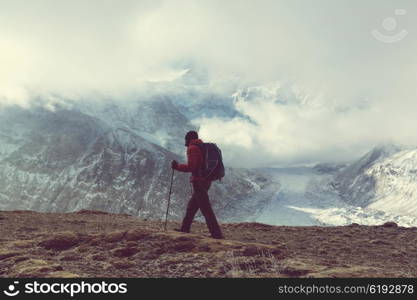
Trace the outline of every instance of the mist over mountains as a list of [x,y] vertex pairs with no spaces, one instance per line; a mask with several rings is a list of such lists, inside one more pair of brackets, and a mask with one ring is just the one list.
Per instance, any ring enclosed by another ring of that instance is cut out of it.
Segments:
[[[128,214],[157,219],[163,216],[168,191],[171,159],[184,160],[183,134],[190,129],[200,130],[204,136],[204,130],[198,120],[238,120],[251,123],[256,122],[238,108],[241,102],[251,102],[253,93],[270,102],[271,94],[279,96],[271,97],[285,106],[294,101],[299,105],[312,105],[301,94],[275,86],[273,92],[270,85],[263,88],[248,88],[240,90],[231,96],[220,99],[204,93],[190,103],[186,101],[190,94],[150,94],[146,97],[121,101],[110,99],[93,99],[74,100],[62,98],[58,101],[39,101],[37,106],[22,108],[18,106],[1,108],[1,145],[0,149],[1,209],[27,209],[62,212],[89,209]],[[417,189],[414,182],[415,148],[389,144],[377,147],[352,162],[341,161],[337,163],[324,162],[315,165],[263,168],[228,168],[225,180],[214,184],[210,194],[216,211],[222,221],[255,220],[272,224],[301,225],[343,225],[355,222],[365,224],[378,224],[393,220],[405,226],[414,226],[417,222],[413,195]],[[190,194],[190,188],[187,175],[178,173],[175,177],[171,218],[180,219]],[[240,152],[229,153],[226,143],[225,160],[227,166],[231,153],[243,165],[251,166],[251,162]],[[240,135],[237,131],[230,139]]]
[[[306,0],[294,2],[265,0],[259,1],[190,1],[149,0],[117,2],[113,1],[73,1],[64,5],[51,0],[30,3],[18,1],[1,1],[0,24],[0,79],[0,105],[16,105],[30,107],[38,97],[60,102],[64,99],[136,99],[149,97],[150,90],[157,90],[157,95],[175,95],[189,119],[200,117],[199,125],[203,135],[227,148],[229,162],[235,166],[249,167],[289,166],[355,160],[378,144],[388,142],[417,145],[417,138],[413,127],[416,91],[416,36],[411,34],[399,43],[387,44],[375,39],[371,32],[376,29],[387,35],[417,27],[411,13],[416,10],[416,1],[370,0],[365,3],[323,0],[319,7]],[[395,19],[396,28],[391,32],[384,32],[383,21],[390,17]],[[225,113],[216,116],[211,109],[215,105],[221,105]],[[394,15],[398,7],[407,12],[403,17]],[[204,108],[206,117],[194,110]],[[237,105],[229,105],[233,98],[238,99]],[[232,114],[246,118],[227,118]],[[239,152],[243,159],[234,159]]]
[[[33,209],[45,211],[71,211],[83,208],[97,209],[151,217],[162,216],[169,178],[169,161],[184,159],[183,135],[190,129],[198,130],[203,140],[216,142],[223,151],[228,175],[224,182],[216,184],[212,190],[212,200],[224,220],[265,217],[264,212],[275,213],[266,217],[270,223],[289,222],[300,224],[343,224],[351,222],[373,222],[400,217],[403,224],[414,224],[414,153],[417,143],[415,120],[417,90],[415,85],[417,40],[410,30],[417,27],[411,13],[417,10],[415,1],[370,1],[356,4],[346,1],[323,0],[320,6],[305,0],[295,2],[283,1],[133,1],[72,1],[64,4],[51,1],[0,1],[0,209]],[[172,217],[179,217],[189,196],[187,176],[178,175],[174,192]],[[379,41],[370,33],[375,30],[390,36],[405,29],[409,34],[398,43],[390,44]],[[401,17],[394,14],[399,7],[405,13]],[[386,31],[386,20],[396,27]],[[382,148],[377,145],[395,145]]]
[[[73,211],[81,209],[91,209],[128,214],[151,218],[162,218],[166,205],[171,172],[170,163],[173,159],[181,161],[185,159],[183,141],[184,132],[193,128],[189,121],[169,100],[163,98],[150,101],[137,101],[135,107],[126,107],[116,102],[98,105],[85,102],[69,109],[58,107],[53,111],[40,107],[25,109],[18,107],[9,107],[1,110],[1,136],[0,161],[1,195],[0,199],[1,209],[31,209],[41,211]],[[246,169],[228,169],[225,181],[214,184],[211,190],[212,202],[221,219],[234,220],[252,218],[271,200],[279,185],[260,173]],[[191,188],[186,174],[176,174],[174,184],[171,217],[180,219],[190,196]]]

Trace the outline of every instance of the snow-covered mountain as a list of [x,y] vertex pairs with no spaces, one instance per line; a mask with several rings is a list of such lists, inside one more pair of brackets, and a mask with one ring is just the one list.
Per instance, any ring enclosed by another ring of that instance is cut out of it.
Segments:
[[289,82],[279,81],[274,82],[270,82],[265,84],[257,85],[250,85],[243,87],[239,88],[233,95],[234,101],[271,101],[278,104],[291,105],[313,105],[317,100],[316,98],[312,98],[300,88],[296,85]]
[[[137,215],[152,218],[161,218],[164,214],[171,172],[169,163],[174,159],[182,161],[183,157],[149,141],[122,122],[112,122],[108,116],[114,114],[116,117],[120,110],[94,116],[82,112],[78,109],[58,109],[51,111],[42,108],[26,109],[11,107],[0,111],[0,209],[32,209],[42,211],[72,211],[82,209],[95,209]],[[210,191],[213,204],[220,218],[224,220],[250,219],[269,202],[279,186],[257,171],[228,169],[226,179],[220,183],[214,183]],[[190,194],[190,187],[187,174],[176,174],[172,197],[171,216],[178,218],[182,216]],[[165,128],[162,120],[160,126]]]
[[[35,209],[45,211],[70,211],[85,208],[159,218],[164,214],[170,178],[170,160],[185,160],[184,134],[189,130],[198,130],[195,120],[201,118],[250,118],[238,109],[240,104],[250,101],[273,101],[281,105],[320,106],[320,97],[310,97],[295,86],[276,83],[237,89],[233,96],[212,92],[209,86],[197,82],[190,86],[171,86],[167,83],[159,84],[160,92],[155,92],[155,85],[148,94],[133,95],[121,101],[101,97],[78,100],[61,99],[57,105],[40,105],[28,110],[15,107],[0,110],[0,209]],[[403,226],[417,226],[416,191],[417,150],[385,145],[377,147],[355,162],[348,164],[319,164],[313,167],[271,169],[267,170],[227,169],[227,176],[223,182],[215,183],[210,191],[213,204],[220,218],[231,221],[251,220],[278,225],[344,225],[354,222],[364,224],[379,224],[393,220]],[[178,218],[182,216],[191,191],[186,174],[176,174],[172,201],[172,217]]]
[[370,202],[374,201],[375,193],[375,184],[378,178],[369,175],[367,171],[377,162],[389,157],[394,153],[400,150],[399,148],[393,145],[384,145],[376,147],[359,159],[337,173],[331,183],[331,187],[337,190],[341,198],[347,203],[364,207],[370,204]]
[[184,133],[190,130],[197,130],[196,126],[192,125],[189,119],[178,110],[169,97],[159,95],[150,98],[146,97],[135,98],[125,101],[116,101],[109,99],[105,100],[101,99],[73,102],[72,107],[76,110],[101,120],[112,127],[123,128],[133,132],[149,141],[177,154],[184,154]]
[[381,146],[374,149],[359,160],[343,170],[336,175],[331,183],[338,192],[343,200],[352,205],[374,209],[393,214],[417,216],[417,149],[405,149],[395,146]]
[[115,101],[114,99],[92,98],[81,101],[69,101],[72,108],[88,115],[98,118],[109,125],[127,129],[132,131],[149,141],[178,154],[183,155],[184,151],[184,136],[187,131],[192,130],[198,130],[198,125],[193,121],[200,118],[204,118],[219,117],[228,119],[239,115],[233,105],[233,99],[229,96],[221,96],[213,93],[201,91],[196,91],[189,87],[170,90],[165,86],[159,94],[153,90],[147,95],[140,94],[121,101]]
[[393,145],[382,145],[375,148],[356,161],[348,165],[338,164],[319,164],[312,168],[291,168],[271,169],[267,170],[269,176],[280,182],[282,187],[277,195],[258,217],[257,221],[277,225],[347,225],[353,223],[368,225],[379,225],[389,221],[395,222],[401,226],[417,226],[417,149],[406,148]]
[[[382,145],[375,148],[353,163],[346,165],[318,165],[312,169],[293,171],[292,183],[298,182],[296,188],[285,182],[289,178],[290,171],[275,171],[283,186],[277,199],[273,200],[262,216],[270,219],[273,225],[286,220],[288,215],[292,216],[290,224],[301,225],[318,225],[322,224],[333,225],[347,225],[353,223],[369,225],[379,225],[389,221],[393,221],[402,226],[417,226],[417,176],[417,150],[393,145]],[[284,211],[287,215],[277,214],[272,211]]]

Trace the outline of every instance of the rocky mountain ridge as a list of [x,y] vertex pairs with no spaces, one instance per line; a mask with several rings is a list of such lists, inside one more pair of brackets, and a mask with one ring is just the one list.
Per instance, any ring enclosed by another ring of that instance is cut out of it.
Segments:
[[[76,109],[59,109],[52,111],[43,108],[25,109],[13,107],[0,111],[0,209],[6,210],[19,209],[30,209],[42,211],[66,212],[83,209],[91,209],[119,213],[124,213],[151,218],[163,218],[165,210],[171,173],[170,162],[175,159],[183,162],[184,158],[155,143],[150,142],[129,126],[125,126],[84,113]],[[226,180],[214,184],[210,192],[214,207],[221,219],[236,220],[253,216],[272,198],[279,186],[260,173],[254,171],[228,168]],[[171,218],[181,218],[190,195],[190,185],[186,174],[176,173],[172,198]]]

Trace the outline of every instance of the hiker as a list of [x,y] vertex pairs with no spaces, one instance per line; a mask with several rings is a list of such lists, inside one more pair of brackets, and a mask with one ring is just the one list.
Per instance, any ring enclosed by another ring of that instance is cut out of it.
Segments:
[[192,183],[193,191],[192,196],[187,206],[186,214],[183,220],[181,228],[178,231],[189,233],[195,215],[199,208],[206,220],[207,225],[212,237],[218,239],[222,239],[224,238],[209,200],[208,191],[211,185],[211,180],[205,178],[201,176],[201,171],[203,164],[203,156],[199,144],[203,144],[202,140],[198,138],[198,133],[194,131],[189,131],[185,137],[185,145],[187,148],[187,157],[188,161],[187,164],[178,164],[177,160],[172,161],[172,168],[181,172],[191,172],[190,182]]

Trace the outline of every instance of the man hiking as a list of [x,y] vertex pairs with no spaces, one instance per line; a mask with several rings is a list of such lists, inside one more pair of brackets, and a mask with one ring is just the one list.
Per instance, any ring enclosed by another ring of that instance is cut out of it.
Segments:
[[199,208],[206,220],[207,225],[212,237],[218,239],[222,239],[224,238],[209,200],[208,191],[211,185],[211,180],[203,177],[201,172],[204,162],[204,156],[200,147],[203,143],[201,139],[198,138],[198,133],[194,131],[189,131],[185,137],[185,145],[187,148],[187,164],[178,164],[177,160],[172,161],[172,168],[181,172],[191,172],[190,182],[192,183],[193,191],[192,196],[187,206],[186,214],[183,220],[181,228],[178,231],[189,233],[195,215]]

